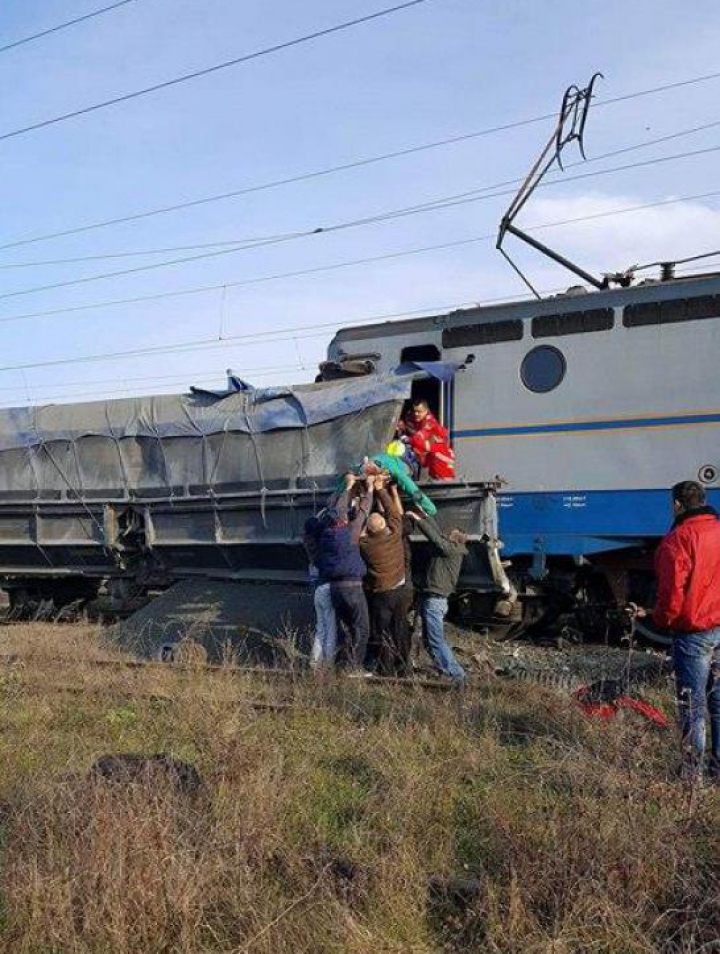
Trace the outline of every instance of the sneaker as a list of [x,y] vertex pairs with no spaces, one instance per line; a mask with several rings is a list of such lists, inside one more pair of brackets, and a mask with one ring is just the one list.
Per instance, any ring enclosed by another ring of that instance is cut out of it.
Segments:
[[356,670],[351,670],[346,673],[347,678],[354,679],[368,679],[373,677],[374,673],[364,669],[354,669]]

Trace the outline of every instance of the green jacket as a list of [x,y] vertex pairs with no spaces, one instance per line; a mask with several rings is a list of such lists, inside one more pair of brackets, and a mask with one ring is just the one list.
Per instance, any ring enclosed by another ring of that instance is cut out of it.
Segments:
[[465,544],[451,541],[443,536],[434,521],[423,519],[418,522],[418,526],[433,546],[433,552],[428,563],[426,571],[426,577],[422,587],[424,593],[447,598],[455,591],[459,579],[464,558],[468,551]]
[[[413,502],[421,507],[428,515],[433,516],[437,513],[437,508],[433,502],[417,485],[410,476],[410,469],[401,459],[383,453],[371,457],[372,461],[391,475],[399,486],[400,490],[409,496]],[[344,477],[339,477],[337,487],[337,493],[342,490]],[[360,465],[354,468],[354,472],[359,473]]]

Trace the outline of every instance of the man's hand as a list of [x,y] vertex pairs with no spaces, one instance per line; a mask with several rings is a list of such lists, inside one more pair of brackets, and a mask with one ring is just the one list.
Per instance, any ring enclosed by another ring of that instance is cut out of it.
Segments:
[[354,486],[358,479],[356,475],[350,472],[347,472],[344,477],[344,485],[348,490]]
[[370,490],[374,489],[378,478],[375,474],[371,474],[366,477],[366,482],[367,486]]
[[388,483],[389,477],[387,474],[381,473],[375,479],[375,486],[377,490],[384,489]]
[[416,512],[412,510],[408,510],[407,513],[414,521],[418,522],[423,519],[421,515],[420,515]]
[[645,608],[631,602],[626,605],[625,612],[631,619],[644,618],[648,617],[648,610]]

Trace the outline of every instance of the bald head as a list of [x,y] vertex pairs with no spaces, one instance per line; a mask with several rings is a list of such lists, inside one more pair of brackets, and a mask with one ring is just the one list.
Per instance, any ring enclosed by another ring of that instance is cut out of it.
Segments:
[[372,513],[367,520],[367,532],[371,535],[375,535],[384,531],[387,525],[385,518],[380,513]]

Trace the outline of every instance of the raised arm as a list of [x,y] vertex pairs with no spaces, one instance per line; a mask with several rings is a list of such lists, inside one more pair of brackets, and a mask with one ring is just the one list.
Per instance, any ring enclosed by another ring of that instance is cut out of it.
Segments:
[[350,525],[352,538],[356,544],[359,540],[372,507],[374,492],[374,476],[368,476],[365,491],[359,499],[358,506],[358,513],[354,520]]
[[441,533],[434,523],[425,518],[421,518],[418,514],[410,511],[410,515],[416,522],[418,526],[428,540],[440,550],[444,555],[448,555],[452,552],[453,548],[452,544]]
[[402,524],[402,506],[398,506],[399,498],[397,502],[391,493],[383,486],[377,489],[377,498],[381,503],[385,512],[387,523],[391,530],[400,531]]

